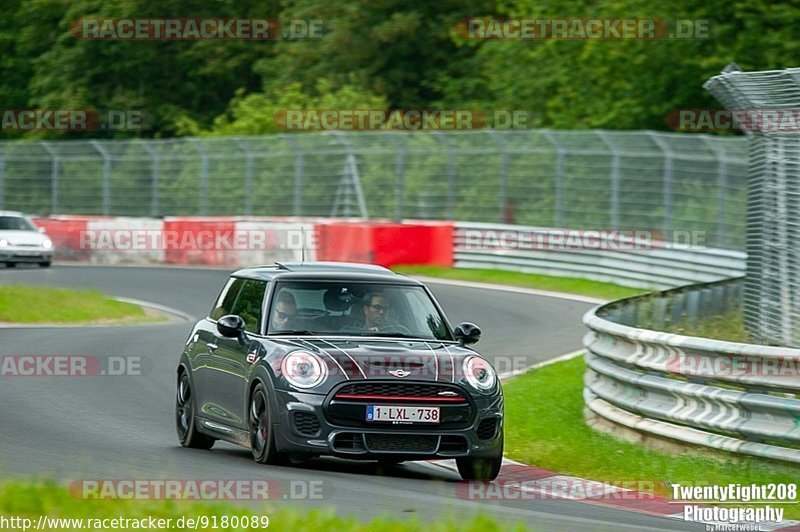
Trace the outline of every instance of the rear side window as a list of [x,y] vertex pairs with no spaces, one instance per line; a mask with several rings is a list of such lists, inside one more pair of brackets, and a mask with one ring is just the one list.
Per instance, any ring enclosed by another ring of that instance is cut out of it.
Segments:
[[217,320],[225,315],[232,314],[233,305],[244,283],[244,279],[239,279],[231,278],[221,292],[216,304],[209,315],[209,319]]
[[252,333],[260,333],[260,325],[261,321],[266,282],[253,280],[246,280],[242,284],[237,296],[233,303],[230,313],[237,315],[243,318],[245,322],[245,330]]

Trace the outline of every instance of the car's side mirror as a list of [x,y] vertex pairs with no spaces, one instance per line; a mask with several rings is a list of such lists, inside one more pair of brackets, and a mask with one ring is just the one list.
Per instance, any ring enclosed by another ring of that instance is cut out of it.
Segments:
[[468,345],[477,343],[480,339],[481,335],[481,329],[476,325],[469,322],[464,322],[455,327],[454,332],[455,337],[461,345]]
[[246,338],[245,331],[245,323],[244,319],[236,315],[226,315],[217,320],[217,330],[223,337],[232,338],[236,338],[243,344]]

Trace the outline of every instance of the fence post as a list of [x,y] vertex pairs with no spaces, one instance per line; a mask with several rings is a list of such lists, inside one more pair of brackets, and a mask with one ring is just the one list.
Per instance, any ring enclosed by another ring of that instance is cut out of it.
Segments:
[[555,198],[555,227],[561,228],[564,227],[564,160],[565,150],[563,146],[553,134],[551,131],[545,130],[541,132],[545,137],[553,146],[556,152]]
[[663,228],[664,237],[665,241],[673,241],[673,237],[670,233],[672,229],[672,222],[673,170],[673,153],[668,143],[657,133],[652,131],[647,131],[648,135],[651,139],[662,151],[664,158],[663,183],[663,205],[664,209]]
[[103,158],[103,172],[102,195],[102,214],[108,215],[110,210],[110,190],[111,168],[111,157],[107,150],[96,140],[91,140],[90,143],[100,154]]
[[340,188],[337,192],[332,216],[335,216],[341,196],[342,188],[352,187],[356,195],[356,199],[361,217],[361,218],[368,221],[369,217],[363,192],[354,150],[351,144],[344,137],[339,130],[331,133],[335,140],[346,149],[346,158],[344,168],[344,173]]
[[601,139],[610,151],[612,156],[611,181],[610,221],[611,229],[617,229],[619,226],[619,206],[620,184],[620,157],[618,151],[615,146],[604,131],[600,130],[594,131]]
[[157,216],[159,209],[159,189],[160,167],[160,158],[157,151],[150,145],[149,141],[142,141],[142,146],[151,158],[151,216]]
[[395,157],[395,176],[396,180],[395,201],[395,220],[400,223],[404,216],[405,184],[406,148],[405,143],[400,141],[400,134],[391,134],[390,138],[397,151]]
[[295,153],[294,178],[294,187],[293,210],[294,216],[301,216],[303,205],[302,197],[303,187],[304,161],[304,154],[296,140],[292,134],[281,134],[280,138],[287,141]]
[[43,141],[39,143],[51,157],[51,205],[50,214],[57,214],[59,207],[59,168],[60,158],[48,142]]
[[186,138],[187,141],[194,146],[201,158],[200,174],[199,179],[199,215],[207,215],[208,199],[208,169],[209,163],[208,152],[196,138]]
[[444,146],[447,158],[446,177],[446,183],[447,187],[446,194],[446,204],[445,209],[446,215],[446,219],[453,220],[453,215],[455,192],[455,153],[450,139],[440,131],[433,131],[434,138]]
[[5,162],[5,154],[0,155],[0,210],[5,209]]
[[[727,193],[727,168],[724,151],[707,136],[703,134],[701,137],[710,150],[714,155],[716,161],[717,179],[717,240],[713,243],[717,246],[725,246],[726,234],[725,222]],[[708,242],[709,246],[712,243]]]
[[503,223],[505,220],[506,205],[508,200],[508,160],[507,145],[504,139],[494,130],[487,130],[486,132],[498,146],[500,153],[500,186],[499,209],[499,222]]
[[253,178],[254,165],[252,152],[243,139],[233,137],[233,140],[236,145],[245,154],[245,215],[252,215]]

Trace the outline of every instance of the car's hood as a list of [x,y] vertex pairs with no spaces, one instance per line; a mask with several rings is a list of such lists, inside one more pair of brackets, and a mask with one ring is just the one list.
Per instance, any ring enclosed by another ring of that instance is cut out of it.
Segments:
[[48,238],[47,236],[36,231],[0,230],[0,240],[4,240],[8,241],[10,245],[36,245],[40,246],[44,240]]
[[288,342],[298,349],[305,349],[316,353],[328,360],[329,369],[333,372],[338,371],[351,379],[379,378],[436,381],[443,382],[458,382],[463,375],[462,364],[465,357],[476,353],[454,344],[435,341],[374,339],[302,337],[293,339]]

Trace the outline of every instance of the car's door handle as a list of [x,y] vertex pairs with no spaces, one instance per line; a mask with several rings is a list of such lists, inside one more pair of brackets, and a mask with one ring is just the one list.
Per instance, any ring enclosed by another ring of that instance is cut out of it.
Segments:
[[219,346],[217,345],[212,343],[208,343],[207,346],[210,352],[211,351],[215,351]]

